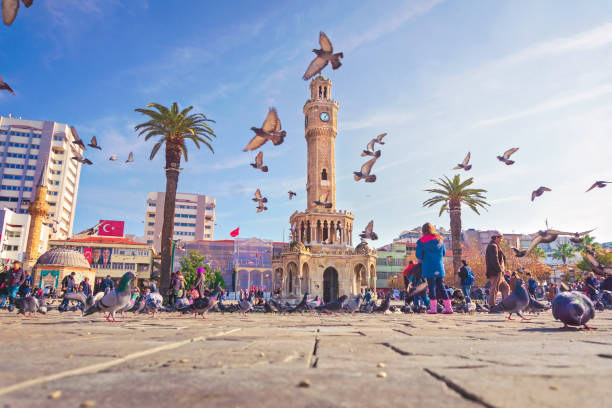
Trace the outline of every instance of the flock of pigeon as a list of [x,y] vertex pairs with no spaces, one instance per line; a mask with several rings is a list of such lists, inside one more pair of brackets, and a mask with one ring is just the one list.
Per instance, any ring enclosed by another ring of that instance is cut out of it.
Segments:
[[[156,314],[164,312],[169,313],[177,312],[182,315],[188,314],[205,319],[209,312],[234,313],[260,312],[281,314],[292,313],[349,313],[353,316],[356,312],[367,313],[402,313],[409,314],[417,312],[424,313],[425,307],[418,308],[410,305],[415,296],[423,296],[427,289],[426,284],[418,285],[406,293],[404,306],[391,306],[391,292],[378,304],[373,300],[365,302],[362,293],[351,299],[345,294],[335,300],[325,303],[318,297],[309,300],[307,292],[297,305],[283,304],[274,298],[266,299],[263,303],[255,306],[253,292],[248,298],[235,303],[226,305],[220,300],[218,287],[206,296],[189,301],[186,297],[179,298],[173,305],[164,307],[162,297],[153,282],[143,295],[132,290],[135,276],[132,272],[126,272],[115,289],[87,296],[82,292],[68,293],[63,296],[67,301],[78,301],[81,306],[83,317],[102,312],[108,322],[115,322],[118,312],[123,318],[126,312],[149,315],[154,318]],[[517,279],[512,293],[491,309],[473,301],[464,305],[461,291],[455,290],[453,294],[456,312],[481,312],[508,313],[508,319],[512,321],[511,314],[516,314],[524,320],[530,320],[521,313],[525,312],[538,313],[551,309],[555,319],[564,323],[564,328],[575,326],[591,329],[587,324],[595,315],[595,306],[591,300],[581,292],[562,292],[556,296],[551,305],[540,302],[530,296],[524,287],[522,279]],[[31,316],[37,313],[46,314],[50,308],[45,299],[29,295],[22,298],[15,298],[15,306],[24,316]],[[64,312],[69,309],[60,307],[59,311]]]
[[[83,140],[79,136],[73,125],[70,127],[74,140],[72,143],[80,147],[83,151],[87,150],[86,146]],[[102,150],[101,146],[98,144],[96,136],[92,136],[91,141],[86,145],[93,149]],[[78,162],[84,164],[91,165],[94,163],[86,157],[73,156],[72,159]],[[130,152],[127,159],[124,163],[130,163],[134,161],[134,157],[133,152]],[[113,161],[113,162],[117,160],[117,156],[114,154],[110,156],[109,161]]]

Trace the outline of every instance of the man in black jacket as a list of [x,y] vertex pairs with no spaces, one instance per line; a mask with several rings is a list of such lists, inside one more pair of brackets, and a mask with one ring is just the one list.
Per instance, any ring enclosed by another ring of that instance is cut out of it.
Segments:
[[490,242],[487,247],[485,256],[486,266],[486,275],[490,282],[488,304],[491,309],[496,303],[497,292],[501,291],[502,295],[502,299],[508,296],[510,289],[508,284],[503,277],[505,269],[506,258],[501,249],[501,243],[504,235],[498,231],[494,231]]
[[[64,294],[73,292],[77,288],[75,287],[76,283],[74,278],[76,274],[75,272],[71,272],[70,274],[65,276],[62,281],[62,290]],[[69,303],[69,299],[64,299],[58,308],[58,310],[67,311]]]

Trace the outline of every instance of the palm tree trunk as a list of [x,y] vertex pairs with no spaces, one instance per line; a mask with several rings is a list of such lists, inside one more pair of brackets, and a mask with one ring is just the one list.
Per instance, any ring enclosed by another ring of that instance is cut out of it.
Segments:
[[171,272],[173,267],[171,258],[172,242],[174,227],[176,196],[178,182],[180,159],[180,152],[167,147],[166,150],[166,185],[164,205],[164,217],[161,238],[161,260],[160,283],[160,291],[166,300],[169,292],[169,288]]
[[452,240],[453,269],[454,283],[456,287],[460,286],[458,271],[460,267],[462,254],[461,243],[461,232],[462,228],[461,215],[461,203],[450,203],[450,224]]

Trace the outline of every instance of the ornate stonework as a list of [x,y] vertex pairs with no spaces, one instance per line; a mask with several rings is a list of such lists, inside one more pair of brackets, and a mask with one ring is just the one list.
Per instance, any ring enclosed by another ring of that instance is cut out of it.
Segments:
[[335,158],[335,138],[337,134],[337,115],[339,104],[331,98],[332,81],[319,76],[310,82],[311,96],[302,109],[305,116],[305,136],[307,143],[307,209],[303,212],[296,211],[290,218],[292,244],[272,261],[275,271],[275,289],[280,289],[282,296],[286,298],[298,298],[307,291],[312,296],[320,296],[326,301],[333,300],[344,294],[355,295],[367,287],[375,289],[376,279],[376,251],[362,245],[358,250],[352,248],[352,240],[354,216],[349,212],[336,209]]
[[28,209],[30,217],[30,222],[26,250],[24,257],[24,265],[27,269],[31,269],[37,261],[38,256],[41,232],[43,223],[49,212],[50,207],[47,201],[47,195],[48,191],[47,182],[47,164],[42,169],[40,178],[36,186],[35,198],[30,203]]

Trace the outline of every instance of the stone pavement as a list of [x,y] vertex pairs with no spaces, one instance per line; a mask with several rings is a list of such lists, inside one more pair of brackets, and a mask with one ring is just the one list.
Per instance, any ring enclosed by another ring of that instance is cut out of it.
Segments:
[[599,331],[561,331],[549,312],[534,317],[531,322],[507,321],[503,315],[367,315],[363,314],[335,316],[240,314],[212,314],[205,320],[168,314],[156,319],[129,314],[119,323],[107,323],[101,315],[84,318],[75,313],[59,315],[56,311],[28,320],[2,310],[0,314],[0,407],[79,407],[84,401],[93,401],[96,407],[177,407],[391,407],[581,407],[604,406],[609,399],[612,380],[612,312],[599,313],[593,323]]

